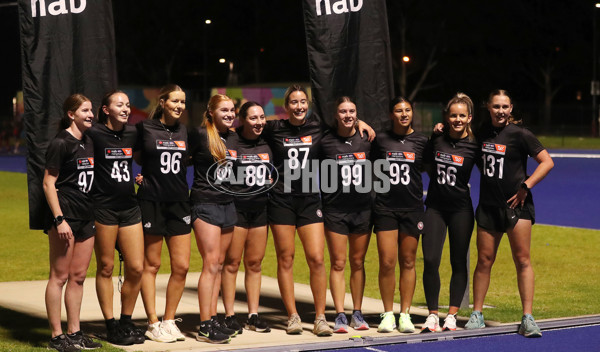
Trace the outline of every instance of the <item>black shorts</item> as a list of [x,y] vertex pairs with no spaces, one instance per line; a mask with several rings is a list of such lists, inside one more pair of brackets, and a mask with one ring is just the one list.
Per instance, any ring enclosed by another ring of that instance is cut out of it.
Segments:
[[350,212],[348,213],[324,211],[324,223],[325,229],[342,235],[357,234],[370,234],[372,229],[371,220],[371,209],[354,212]]
[[397,230],[401,233],[409,234],[409,235],[417,237],[423,232],[424,226],[423,220],[424,216],[424,211],[397,211],[393,210],[373,209],[373,223],[375,232]]
[[139,204],[142,215],[143,230],[145,234],[169,236],[188,234],[191,232],[191,213],[189,201],[173,202],[158,202],[141,199]]
[[139,207],[137,205],[128,209],[115,211],[115,210],[108,209],[104,208],[105,209],[94,208],[94,214],[95,218],[98,223],[109,226],[116,225],[123,227],[134,225],[140,223],[142,219],[141,216],[141,212]]
[[279,195],[275,193],[271,193],[269,198],[268,207],[268,220],[269,224],[282,225],[292,225],[299,227],[310,224],[323,222],[323,214],[321,208],[321,200],[319,195],[294,196],[288,195]]
[[194,203],[191,210],[192,220],[192,224],[197,218],[205,222],[219,227],[223,229],[233,227],[237,222],[237,215],[234,203],[231,202],[222,204],[210,203]]
[[527,200],[523,206],[512,209],[508,207],[503,208],[485,205],[480,205],[477,207],[475,216],[478,226],[488,231],[502,233],[506,232],[514,227],[519,219],[531,220],[533,226],[535,222],[535,211],[534,204]]
[[[66,218],[63,220],[68,223],[71,228],[75,241],[83,241],[89,238],[94,236],[96,232],[95,224],[95,220],[90,220],[70,219]],[[53,220],[53,217],[46,222],[44,229],[44,233],[48,233],[51,228],[55,227]]]
[[266,206],[259,210],[249,211],[241,209],[237,209],[237,222],[236,226],[246,228],[253,228],[257,227],[266,226],[268,222],[267,219],[267,210]]

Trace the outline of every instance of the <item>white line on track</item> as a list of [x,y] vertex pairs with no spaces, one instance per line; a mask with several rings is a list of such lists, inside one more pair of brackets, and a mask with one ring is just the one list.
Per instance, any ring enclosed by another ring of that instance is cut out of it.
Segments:
[[579,158],[596,159],[600,159],[600,154],[581,154],[561,153],[550,153],[550,156],[554,158]]
[[366,351],[367,350],[378,352],[387,352],[387,351],[371,347],[365,347]]

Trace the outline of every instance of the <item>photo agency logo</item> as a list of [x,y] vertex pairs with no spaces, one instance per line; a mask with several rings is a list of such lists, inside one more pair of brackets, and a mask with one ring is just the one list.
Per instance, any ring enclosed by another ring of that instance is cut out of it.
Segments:
[[231,151],[227,151],[231,157],[211,165],[208,170],[206,176],[208,181],[212,188],[220,192],[233,195],[246,196],[259,194],[269,191],[278,181],[279,175],[275,167],[270,162],[269,154],[265,153],[236,155],[238,154]]
[[[399,184],[406,185],[410,184],[410,166],[414,161],[414,153],[393,152],[385,159],[380,159],[373,161],[366,159],[365,153],[358,153],[338,154],[335,159],[327,159],[322,161],[314,160],[308,162],[301,168],[294,167],[293,163],[285,163],[283,176],[284,192],[288,193],[293,190],[299,190],[304,193],[334,193],[338,192],[345,193],[369,193],[373,191],[377,193],[386,193],[390,191],[391,187]],[[394,162],[401,159],[402,163]]]

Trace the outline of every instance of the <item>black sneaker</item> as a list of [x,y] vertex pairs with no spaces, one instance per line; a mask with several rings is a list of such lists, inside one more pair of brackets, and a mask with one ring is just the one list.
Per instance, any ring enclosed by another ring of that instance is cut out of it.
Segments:
[[48,345],[48,349],[52,349],[56,350],[60,352],[82,352],[79,348],[72,344],[71,340],[64,334],[62,334],[50,339],[50,341]]
[[212,325],[214,330],[217,330],[231,337],[235,337],[238,333],[238,331],[233,329],[231,329],[224,325],[220,323],[216,317],[212,317],[211,319]]
[[236,318],[234,314],[231,316],[225,317],[225,320],[223,324],[226,327],[233,330],[236,330],[238,335],[243,333],[243,329],[241,325]]
[[131,336],[133,338],[134,344],[143,344],[145,341],[145,332],[137,327],[136,327],[134,323],[130,321],[126,321],[120,320],[120,326],[125,335]]
[[121,346],[134,345],[135,341],[134,337],[130,336],[124,332],[120,326],[118,321],[112,320],[112,322],[107,322],[107,342],[116,345],[123,345]]
[[219,344],[229,343],[232,338],[228,335],[223,333],[217,329],[213,325],[212,319],[207,321],[201,322],[197,337],[195,338],[199,341],[212,343]]
[[89,337],[83,334],[81,330],[73,334],[69,334],[68,337],[71,341],[73,345],[83,350],[91,350],[101,348],[102,344],[98,342],[94,341]]
[[270,332],[270,328],[266,322],[262,321],[258,315],[259,314],[252,314],[248,319],[245,326],[246,329],[258,332]]

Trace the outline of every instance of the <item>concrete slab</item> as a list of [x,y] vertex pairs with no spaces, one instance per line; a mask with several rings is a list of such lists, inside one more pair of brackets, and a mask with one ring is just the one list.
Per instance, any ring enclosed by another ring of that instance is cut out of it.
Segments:
[[[250,349],[265,347],[287,346],[297,344],[323,343],[330,341],[346,341],[354,336],[371,337],[388,337],[406,335],[396,332],[385,334],[377,333],[376,329],[380,319],[379,315],[383,308],[380,300],[365,297],[363,303],[363,313],[371,328],[367,331],[351,331],[347,334],[336,334],[331,337],[317,337],[312,334],[314,315],[313,301],[310,286],[296,283],[295,288],[297,307],[303,322],[304,332],[300,335],[286,335],[285,330],[287,316],[280,296],[276,278],[263,277],[259,314],[272,326],[271,333],[259,333],[245,330],[243,334],[232,339],[229,344],[217,345],[195,341],[195,335],[200,321],[196,286],[200,273],[189,273],[186,282],[186,287],[176,317],[184,319],[178,326],[187,337],[185,341],[167,344],[147,341],[142,345],[120,347],[127,351],[204,351]],[[46,281],[26,281],[22,282],[0,282],[0,306],[33,316],[45,319],[46,315],[44,300]],[[82,329],[88,333],[101,335],[105,332],[103,319],[95,293],[95,278],[87,278],[85,284],[81,313]],[[246,297],[243,282],[244,275],[242,271],[237,277],[236,310],[240,322],[245,321],[247,312]],[[165,308],[165,294],[169,274],[160,274],[157,279],[157,289],[156,306],[160,317]],[[140,326],[145,326],[146,318],[141,298],[138,298],[132,319]],[[411,311],[413,321],[419,328],[427,315],[427,310],[413,307]],[[331,295],[328,294],[326,315],[332,326],[335,314]],[[114,313],[118,318],[120,310],[120,301],[115,277]],[[352,312],[351,297],[348,293],[345,301],[347,314]],[[398,314],[401,306],[394,304],[394,311]],[[219,313],[224,314],[223,306],[219,301]],[[67,320],[63,305],[63,320]],[[461,318],[463,324],[467,321]]]

